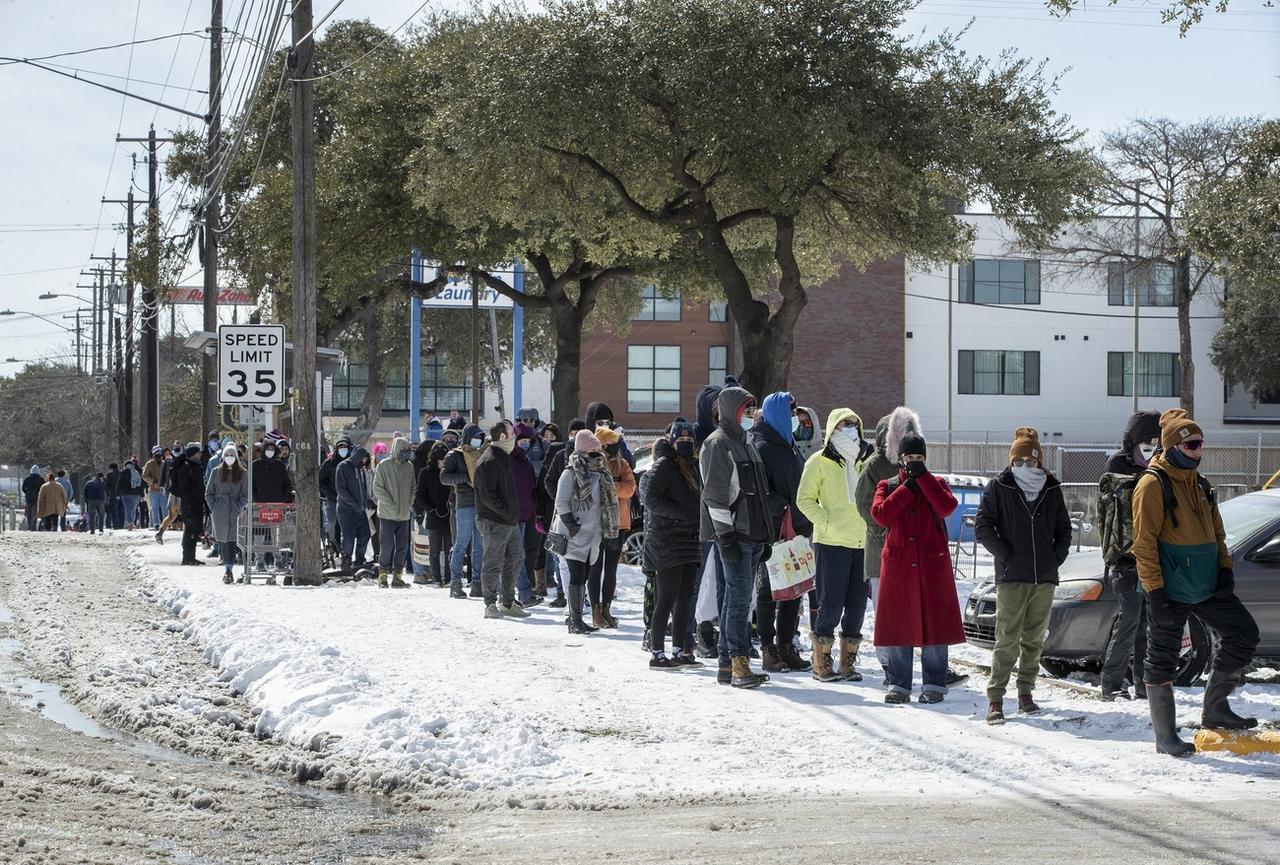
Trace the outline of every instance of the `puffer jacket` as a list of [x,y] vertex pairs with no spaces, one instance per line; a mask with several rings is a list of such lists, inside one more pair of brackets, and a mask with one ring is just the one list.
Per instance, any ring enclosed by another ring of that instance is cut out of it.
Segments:
[[409,520],[416,488],[413,466],[409,460],[401,460],[398,455],[408,452],[411,446],[407,438],[400,437],[393,440],[389,457],[376,466],[374,474],[373,493],[377,506],[377,514],[380,519],[399,521]]
[[1000,583],[1058,584],[1058,568],[1066,561],[1070,548],[1072,531],[1069,514],[1059,482],[1050,474],[1036,500],[1028,501],[1015,479],[1011,468],[1007,468],[988,483],[976,518],[975,529],[976,538],[995,558],[995,582]]
[[717,429],[703,442],[699,460],[703,489],[700,532],[703,542],[729,536],[746,543],[766,543],[774,540],[776,530],[770,519],[767,504],[768,483],[759,453],[749,440],[738,418],[741,409],[752,397],[745,389],[727,386],[718,396],[719,420]]
[[645,475],[641,486],[645,517],[644,550],[646,562],[654,570],[664,570],[702,562],[699,532],[701,482],[696,458],[691,462],[695,483],[692,488],[680,470],[673,446],[665,439],[659,439],[654,446],[655,461]]
[[855,502],[850,500],[843,459],[830,443],[832,434],[841,422],[858,416],[848,409],[836,409],[831,412],[828,418],[825,434],[828,445],[806,461],[797,494],[798,507],[813,523],[813,542],[828,546],[863,549],[867,538],[867,525]]
[[766,422],[752,428],[751,437],[764,465],[768,491],[767,499],[770,517],[775,529],[775,535],[780,532],[784,513],[790,508],[793,527],[797,535],[810,536],[813,531],[812,522],[799,506],[798,495],[804,464],[795,445],[791,443],[789,421],[787,426],[788,434],[784,437],[773,420],[768,420],[770,401],[775,395],[771,394],[765,401]]

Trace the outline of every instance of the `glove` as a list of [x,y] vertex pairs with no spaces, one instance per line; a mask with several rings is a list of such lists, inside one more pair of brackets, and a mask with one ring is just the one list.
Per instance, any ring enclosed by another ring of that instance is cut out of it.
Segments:
[[570,538],[575,537],[581,529],[581,525],[575,516],[566,515],[561,517],[564,526]]
[[767,563],[770,559],[772,554],[773,546],[767,543],[763,545],[761,557],[760,559],[761,563]]
[[1226,598],[1231,596],[1234,592],[1235,586],[1233,569],[1229,568],[1220,568],[1218,573],[1217,588],[1215,593],[1215,597],[1220,598]]
[[741,552],[734,533],[717,537],[717,543],[719,547],[723,561],[730,563],[735,563],[739,561],[741,557]]
[[1146,592],[1148,617],[1157,624],[1166,627],[1173,627],[1177,625],[1177,618],[1164,588],[1160,588]]
[[927,465],[921,461],[913,461],[907,463],[907,471],[910,477],[914,479],[928,473]]
[[914,491],[918,490],[918,484],[914,475],[908,475],[908,477],[904,480],[903,485],[908,489],[914,492]]

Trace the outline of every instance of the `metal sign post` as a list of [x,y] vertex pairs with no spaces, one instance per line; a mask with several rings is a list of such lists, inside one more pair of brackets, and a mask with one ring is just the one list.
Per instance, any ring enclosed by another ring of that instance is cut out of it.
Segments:
[[254,533],[253,468],[254,461],[253,454],[254,429],[253,416],[251,411],[247,427],[247,499],[247,531],[243,567],[243,579],[246,584],[251,584],[251,568]]

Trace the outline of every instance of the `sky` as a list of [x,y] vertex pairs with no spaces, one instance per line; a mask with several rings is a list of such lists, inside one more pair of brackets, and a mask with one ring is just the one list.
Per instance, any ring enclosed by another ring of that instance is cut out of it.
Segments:
[[[0,138],[0,309],[15,313],[0,316],[0,375],[11,375],[26,361],[42,357],[74,358],[67,316],[82,304],[72,297],[38,300],[41,293],[90,295],[80,271],[96,263],[89,256],[124,252],[124,207],[100,204],[100,198],[125,198],[132,178],[136,198],[145,202],[147,176],[137,144],[115,142],[116,136],[143,137],[153,122],[160,136],[199,124],[199,120],[24,65],[0,65],[0,114],[5,132]],[[1115,7],[1093,0],[1064,21],[1052,17],[1037,0],[924,0],[905,22],[904,32],[926,38],[970,25],[961,42],[971,53],[992,56],[1012,47],[1022,56],[1046,60],[1049,73],[1061,75],[1054,104],[1092,139],[1138,115],[1192,120],[1214,115],[1280,115],[1280,8],[1266,8],[1263,0],[1233,0],[1226,14],[1211,13],[1183,39],[1174,24],[1160,24],[1161,3],[1121,0]],[[208,81],[206,27],[210,0],[63,0],[0,0],[0,56],[26,58],[185,33],[133,46],[48,60],[99,74],[95,79],[202,115]],[[339,0],[333,19],[364,18],[394,29],[411,18],[423,0]],[[250,40],[228,38],[223,61],[233,76],[227,94],[248,93],[255,68]],[[224,0],[226,27],[256,36],[262,0]],[[186,190],[161,179],[161,222],[177,234],[186,223],[175,207]],[[184,276],[184,285],[200,285],[200,271],[194,263]],[[316,0],[316,20],[331,8],[334,0]]]

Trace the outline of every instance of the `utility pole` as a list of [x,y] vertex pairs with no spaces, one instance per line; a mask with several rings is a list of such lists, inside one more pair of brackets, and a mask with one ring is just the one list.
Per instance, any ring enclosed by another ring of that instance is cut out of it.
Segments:
[[[125,266],[123,270],[126,311],[124,325],[123,387],[122,404],[120,416],[121,437],[127,442],[133,442],[133,431],[134,359],[135,355],[133,318],[134,298],[133,260],[134,244],[134,221],[135,203],[133,191],[130,187],[126,198],[117,200],[102,199],[103,203],[124,204],[127,213]],[[145,452],[141,440],[135,443],[139,453]]]
[[1140,301],[1138,279],[1140,268],[1141,245],[1140,228],[1140,210],[1141,204],[1140,193],[1141,181],[1137,179],[1134,183],[1135,198],[1134,203],[1134,266],[1132,270],[1133,312],[1132,386],[1133,392],[1133,409],[1136,414],[1139,409],[1139,319]]
[[293,249],[293,309],[294,313],[293,356],[293,445],[297,457],[296,474],[297,500],[294,564],[295,582],[304,585],[319,585],[321,572],[320,551],[321,537],[320,498],[318,484],[319,453],[318,412],[316,401],[316,330],[315,141],[314,118],[313,13],[311,0],[298,0],[292,11],[292,49],[287,60],[292,74]]
[[[77,283],[74,288],[81,289],[89,289],[93,291],[89,320],[87,324],[89,346],[85,346],[85,357],[84,366],[91,374],[97,371],[94,361],[96,350],[95,333],[98,320],[98,311],[97,282],[95,281],[89,284]],[[84,276],[94,276],[94,271],[85,270],[79,275]]]
[[[209,101],[204,192],[205,200],[203,218],[203,311],[202,330],[210,332],[216,331],[217,323],[218,260],[218,238],[220,227],[220,198],[216,177],[218,153],[221,141],[223,0],[211,0]],[[218,416],[214,379],[216,373],[214,357],[206,353],[202,357],[202,384],[201,423],[202,437],[215,427]]]
[[[131,444],[126,440],[121,444],[118,427],[114,443],[112,443],[112,394],[119,400],[119,366],[116,353],[118,349],[119,337],[115,308],[118,302],[115,291],[118,285],[117,278],[117,255],[113,249],[111,256],[90,256],[92,260],[110,261],[110,281],[105,284],[103,295],[103,315],[107,320],[107,336],[104,348],[104,366],[109,384],[107,390],[106,410],[104,415],[105,425],[105,439],[110,447],[128,454]],[[117,418],[119,415],[119,408],[117,404]]]
[[106,307],[105,296],[105,288],[102,269],[99,267],[96,274],[95,293],[95,346],[94,369],[95,375],[103,370],[103,327]]
[[480,425],[480,373],[479,350],[480,339],[479,320],[479,279],[473,274],[470,279],[471,289],[472,358],[472,389],[471,424]]

